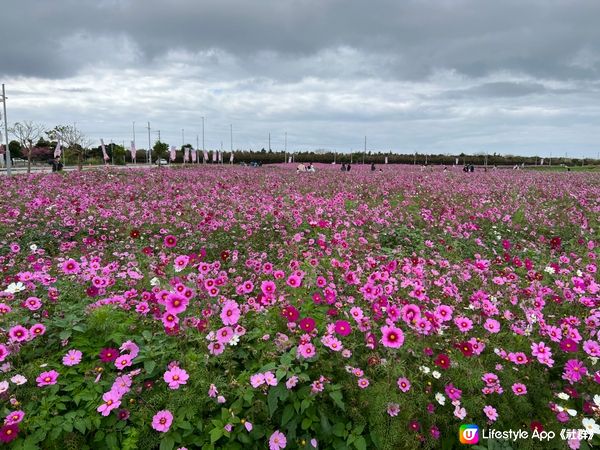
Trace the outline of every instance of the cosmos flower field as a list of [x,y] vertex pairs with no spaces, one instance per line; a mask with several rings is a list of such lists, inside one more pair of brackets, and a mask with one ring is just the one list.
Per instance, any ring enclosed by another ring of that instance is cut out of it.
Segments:
[[[556,433],[555,439],[511,442],[507,448],[589,448],[600,443],[600,288],[598,272],[600,177],[598,173],[545,173],[505,170],[484,173],[428,172],[400,166],[373,173],[358,165],[346,174],[333,167],[319,167],[316,174],[296,174],[292,166],[102,171],[5,177],[0,179],[0,383],[1,443],[11,449],[355,449],[459,448],[458,428],[465,423],[487,429]],[[585,429],[592,439],[560,439],[561,429]]]

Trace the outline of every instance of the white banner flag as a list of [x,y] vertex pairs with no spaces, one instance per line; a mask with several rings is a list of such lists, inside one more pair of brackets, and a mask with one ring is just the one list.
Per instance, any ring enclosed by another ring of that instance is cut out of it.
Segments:
[[292,163],[292,158],[291,155],[288,159],[288,163]]
[[193,150],[191,153],[191,159],[192,163],[196,163],[197,159],[197,150]]
[[185,163],[189,162],[190,157],[189,152],[190,151],[189,147],[185,147],[184,152],[184,161]]
[[230,164],[233,164],[234,160],[234,153],[232,152],[230,156]]
[[131,145],[130,150],[132,163],[133,161],[135,164],[136,158],[136,149],[134,141],[131,141]]
[[212,153],[212,161],[213,163],[216,162],[217,155],[216,154],[216,150],[213,150]]
[[388,164],[388,158],[386,155],[385,160],[385,164]]
[[223,161],[223,153],[222,151],[218,153],[219,162],[222,163]]
[[108,161],[110,159],[106,151],[105,145],[103,139],[101,139],[101,145],[103,156],[104,161]]
[[207,150],[203,150],[203,163],[206,164],[208,162],[209,158]]
[[175,146],[171,146],[170,153],[170,159],[172,162],[175,161],[176,155],[176,150]]
[[56,158],[61,156],[61,149],[60,140],[58,140],[57,143],[54,153],[54,157]]
[[455,161],[455,165],[458,165],[459,163],[459,158],[456,158]]

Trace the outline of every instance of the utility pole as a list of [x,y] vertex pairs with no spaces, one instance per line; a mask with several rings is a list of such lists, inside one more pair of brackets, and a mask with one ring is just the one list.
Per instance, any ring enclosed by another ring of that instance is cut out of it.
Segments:
[[195,153],[196,151],[196,160],[197,164],[199,164],[199,160],[198,153],[197,153],[199,149],[199,135],[197,135],[197,140],[196,138],[197,143]]
[[365,163],[366,152],[367,146],[367,136],[365,136],[364,141],[364,145],[363,162],[363,166]]
[[5,94],[5,86],[6,85],[2,84],[2,93],[3,111],[3,115],[5,134],[5,141],[6,145],[5,150],[5,159],[6,169],[7,175],[11,176],[11,167],[12,163],[11,158],[9,147],[8,126],[7,116],[6,109],[6,102],[7,98]]
[[182,127],[182,148],[185,144],[185,139],[184,130]]
[[[202,146],[203,154],[204,155],[205,148],[205,118],[206,117],[202,116]],[[207,162],[203,159],[204,163],[206,163]],[[203,156],[203,158],[205,157]]]
[[150,122],[148,122],[147,131],[148,129],[148,150],[147,154],[149,159],[150,164],[152,164],[152,154],[151,137],[151,133]]
[[268,149],[270,152],[271,148],[271,134],[269,131],[268,138]]
[[284,163],[288,162],[287,161],[287,132],[285,132],[284,150]]

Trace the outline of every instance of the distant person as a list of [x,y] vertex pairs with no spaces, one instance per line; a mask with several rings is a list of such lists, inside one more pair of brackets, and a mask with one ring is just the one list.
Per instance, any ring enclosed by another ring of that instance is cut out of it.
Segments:
[[469,172],[472,172],[470,173],[474,172],[474,165],[472,164],[470,164],[469,168]]
[[60,156],[57,157],[53,159],[48,163],[52,165],[52,172],[57,172],[62,170],[63,169],[63,165],[60,159]]
[[371,171],[375,171],[376,169],[375,165],[373,162],[371,165]]
[[444,166],[443,171],[443,172],[447,172],[448,170],[447,166]]
[[463,172],[467,172],[469,171],[469,167],[466,163],[463,168]]
[[344,172],[348,169],[346,169],[346,164],[344,163],[342,163],[341,167],[341,171]]
[[315,169],[312,163],[309,163],[309,165],[307,169],[307,172],[314,173],[315,173],[316,170]]
[[297,173],[304,172],[306,172],[306,167],[303,163],[299,163],[301,164],[298,164],[297,169]]
[[351,165],[349,164],[347,164],[346,169],[347,172],[350,172],[351,168]]

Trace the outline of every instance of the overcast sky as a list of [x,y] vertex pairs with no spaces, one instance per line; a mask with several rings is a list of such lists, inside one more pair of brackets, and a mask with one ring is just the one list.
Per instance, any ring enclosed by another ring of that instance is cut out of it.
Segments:
[[495,1],[473,0],[53,0],[2,0],[0,34],[0,78],[7,86],[8,121],[37,120],[50,126],[75,123],[94,140],[130,141],[135,120],[137,148],[148,147],[147,121],[153,131],[160,129],[162,140],[181,146],[183,128],[186,142],[202,145],[202,115],[205,119],[206,148],[230,147],[229,125],[233,123],[233,147],[258,149],[268,146],[269,131],[273,150],[283,150],[286,131],[289,150],[319,148],[347,151],[362,148],[366,134],[368,149],[434,153],[477,152],[597,157],[600,147],[600,1],[519,0]]

